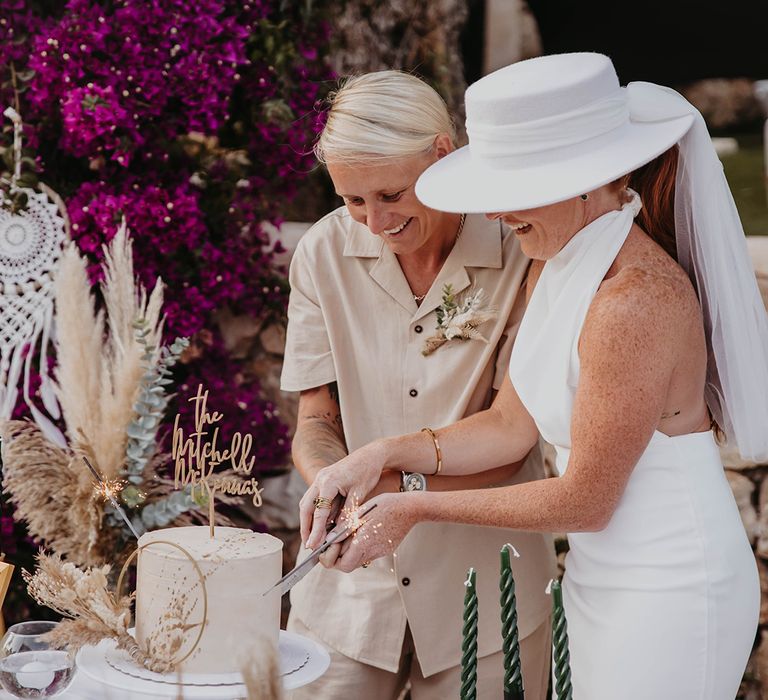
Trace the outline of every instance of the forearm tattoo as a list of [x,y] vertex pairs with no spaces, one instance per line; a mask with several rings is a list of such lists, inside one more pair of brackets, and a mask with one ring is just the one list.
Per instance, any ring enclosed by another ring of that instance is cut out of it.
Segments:
[[334,382],[321,389],[328,392],[330,400],[330,406],[326,405],[329,410],[322,410],[299,415],[297,427],[293,440],[293,447],[294,461],[299,462],[306,468],[317,469],[330,465],[343,458],[348,453],[345,441],[342,419],[338,401],[338,385]]
[[322,417],[316,418],[309,415],[306,420],[298,427],[293,439],[294,460],[300,459],[307,467],[320,468],[335,463],[347,455],[347,450],[343,440],[335,429]]

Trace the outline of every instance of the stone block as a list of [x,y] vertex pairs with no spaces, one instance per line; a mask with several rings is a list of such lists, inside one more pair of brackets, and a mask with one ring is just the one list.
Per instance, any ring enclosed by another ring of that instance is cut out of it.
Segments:
[[744,475],[732,470],[726,469],[726,474],[740,512],[742,521],[750,542],[754,544],[758,531],[758,520],[756,508],[752,500],[752,496],[755,489],[755,485],[751,479]]
[[742,458],[735,447],[731,446],[720,446],[720,455],[722,463],[729,470],[739,471],[750,470],[760,465],[758,463],[752,460],[746,460]]
[[768,623],[768,564],[759,558],[758,557],[757,562],[761,588],[761,602],[759,624],[764,625]]
[[286,325],[280,322],[276,322],[271,324],[262,330],[259,335],[259,339],[263,350],[270,354],[282,357],[285,351],[286,335]]
[[768,478],[765,478],[767,469],[764,469],[756,473],[756,478],[760,478],[759,485],[759,496],[758,500],[759,506],[759,515],[756,529],[757,533],[756,553],[761,557],[768,560]]
[[682,94],[701,112],[710,128],[718,129],[751,124],[762,119],[763,109],[755,93],[753,81],[745,78],[729,79],[718,78],[698,81],[687,86],[681,90]]
[[760,644],[754,656],[754,661],[753,672],[755,678],[763,688],[768,688],[768,630],[762,630],[760,638]]
[[484,73],[486,74],[504,66],[529,58],[542,55],[542,44],[537,22],[525,0],[486,0],[486,17],[485,24],[486,38],[484,50]]
[[215,318],[222,336],[225,346],[234,358],[242,359],[247,357],[251,352],[255,338],[259,335],[262,325],[262,321],[247,315],[234,315],[230,309],[224,308],[217,312]]

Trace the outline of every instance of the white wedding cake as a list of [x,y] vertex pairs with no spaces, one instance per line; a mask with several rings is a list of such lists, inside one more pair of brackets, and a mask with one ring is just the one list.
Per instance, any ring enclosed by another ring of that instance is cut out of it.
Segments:
[[[266,638],[277,647],[280,617],[280,595],[278,589],[262,595],[279,580],[282,570],[282,542],[273,536],[230,527],[216,527],[213,540],[206,525],[163,529],[147,533],[140,538],[136,590],[136,639],[142,649],[157,643],[165,628],[179,629],[179,618],[188,628],[183,633],[183,641],[174,658],[179,660],[192,650],[179,667],[188,673],[229,673],[239,671],[241,661],[250,648]],[[204,624],[199,642],[194,646],[200,632],[200,623]],[[201,575],[205,583],[204,590],[200,581]]]

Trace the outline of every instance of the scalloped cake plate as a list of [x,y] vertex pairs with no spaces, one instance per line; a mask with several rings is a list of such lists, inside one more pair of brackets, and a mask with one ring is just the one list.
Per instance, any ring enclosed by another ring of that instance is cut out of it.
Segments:
[[[107,639],[97,645],[82,648],[77,656],[77,666],[88,677],[100,683],[126,691],[166,697],[177,697],[180,685],[184,690],[185,698],[223,699],[245,694],[242,676],[238,673],[210,674],[184,674],[180,679],[175,673],[163,674],[155,673],[136,664],[125,651],[117,648],[113,640]],[[281,630],[279,638],[279,663],[284,689],[289,690],[306,685],[324,674],[330,663],[330,658],[326,650],[314,641],[295,633]]]

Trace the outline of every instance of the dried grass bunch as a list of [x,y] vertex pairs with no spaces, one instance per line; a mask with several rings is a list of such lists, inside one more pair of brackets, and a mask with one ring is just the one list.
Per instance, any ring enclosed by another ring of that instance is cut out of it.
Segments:
[[80,459],[70,450],[60,448],[48,440],[34,423],[22,421],[5,421],[0,424],[3,452],[4,487],[16,508],[16,517],[25,521],[32,536],[74,561],[88,564],[101,563],[114,542],[109,532],[101,530],[103,511],[94,491],[93,484]]
[[[127,630],[130,624],[132,595],[119,597],[109,590],[108,579],[111,566],[94,567],[83,570],[71,563],[66,562],[57,554],[50,555],[40,552],[37,556],[38,567],[34,574],[24,571],[23,575],[30,595],[40,604],[48,607],[65,617],[47,637],[54,646],[77,652],[82,646],[97,645],[102,639],[112,638],[120,648],[128,652],[134,661],[153,671],[163,673],[173,670],[175,655],[181,646],[186,622],[183,615],[177,614],[165,616],[164,623],[155,630],[147,651],[142,650]],[[171,605],[174,611],[180,606]]]

